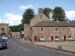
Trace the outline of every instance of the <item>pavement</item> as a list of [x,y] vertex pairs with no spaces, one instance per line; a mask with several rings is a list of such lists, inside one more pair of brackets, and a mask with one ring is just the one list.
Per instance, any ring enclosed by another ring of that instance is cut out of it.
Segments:
[[[33,44],[44,47],[55,49],[57,49],[60,50],[58,49],[65,51],[75,53],[75,41],[70,41],[58,42],[51,41],[49,42],[34,42]],[[23,39],[19,40],[22,41],[24,43],[30,43],[28,40],[27,42]],[[60,48],[60,46],[61,46],[61,47]]]
[[19,42],[19,39],[15,39],[14,41],[14,39],[10,39],[9,41],[8,39],[8,49],[6,49],[0,50],[0,56],[75,56],[74,54],[63,52],[58,51],[51,49],[46,48],[35,45],[28,42],[29,43],[24,42],[26,43],[20,42],[24,40],[21,40]]
[[75,54],[75,41],[71,41],[69,42],[59,42],[61,43],[57,42],[35,42],[34,44],[43,46],[52,48],[59,49],[67,51],[74,52]]

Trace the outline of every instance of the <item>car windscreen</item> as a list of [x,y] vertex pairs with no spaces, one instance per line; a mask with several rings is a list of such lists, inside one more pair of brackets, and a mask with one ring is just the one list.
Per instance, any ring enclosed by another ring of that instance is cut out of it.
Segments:
[[0,42],[6,42],[6,40],[4,39],[0,39]]

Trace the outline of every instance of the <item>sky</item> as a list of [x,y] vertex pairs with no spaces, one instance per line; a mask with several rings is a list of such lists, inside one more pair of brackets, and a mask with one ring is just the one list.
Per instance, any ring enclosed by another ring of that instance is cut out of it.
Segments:
[[9,23],[9,25],[13,25],[11,26],[21,24],[22,16],[25,10],[29,8],[32,8],[33,9],[36,14],[37,12],[39,7],[40,8],[44,8],[48,7],[52,9],[53,9],[57,6],[62,7],[65,11],[67,18],[69,18],[69,20],[75,20],[75,0],[0,0],[0,23]]

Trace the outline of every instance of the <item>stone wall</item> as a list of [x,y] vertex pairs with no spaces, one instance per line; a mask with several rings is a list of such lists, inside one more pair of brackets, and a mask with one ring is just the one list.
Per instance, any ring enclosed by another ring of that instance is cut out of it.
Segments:
[[[33,39],[35,35],[36,36],[39,38],[42,36],[45,36],[47,41],[48,39],[50,41],[51,40],[51,36],[53,36],[55,42],[56,39],[55,36],[58,36],[58,40],[60,38],[62,40],[64,40],[64,36],[66,36],[66,39],[67,41],[70,35],[70,32],[69,27],[32,27],[32,37]],[[41,28],[43,28],[43,31],[41,31]]]
[[42,21],[49,21],[49,18],[47,17],[42,13],[41,13],[39,14],[38,14],[32,18],[30,25],[31,26],[33,26]]
[[30,37],[30,25],[28,24],[24,24],[24,38],[26,38]]
[[72,37],[72,40],[75,40],[75,27],[70,27],[70,33],[71,37],[70,40]]

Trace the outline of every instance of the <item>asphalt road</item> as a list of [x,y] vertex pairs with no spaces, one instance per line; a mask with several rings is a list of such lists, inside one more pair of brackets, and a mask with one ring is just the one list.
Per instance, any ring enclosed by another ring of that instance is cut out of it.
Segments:
[[22,42],[18,41],[18,39],[15,40],[11,39],[9,40],[8,41],[8,49],[6,49],[0,50],[0,56],[74,56],[74,55],[67,53],[54,50],[41,47],[35,45],[29,44],[25,43],[27,44],[21,43]]

